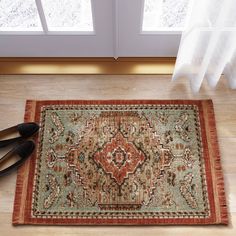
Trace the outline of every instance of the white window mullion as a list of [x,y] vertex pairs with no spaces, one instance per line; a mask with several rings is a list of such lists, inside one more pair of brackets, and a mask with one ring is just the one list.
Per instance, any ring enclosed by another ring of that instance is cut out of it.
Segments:
[[41,0],[35,0],[37,8],[41,22],[43,29],[44,33],[47,34],[48,32],[48,28],[46,19],[42,5],[42,4]]

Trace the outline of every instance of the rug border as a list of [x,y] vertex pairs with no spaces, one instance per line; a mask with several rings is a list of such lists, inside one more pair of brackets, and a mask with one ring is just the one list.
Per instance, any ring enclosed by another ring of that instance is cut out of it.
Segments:
[[[193,104],[202,109],[203,116],[201,128],[205,130],[206,139],[205,142],[209,145],[205,146],[208,150],[207,156],[210,157],[208,161],[210,164],[210,172],[206,176],[212,182],[213,180],[212,188],[215,198],[211,201],[215,201],[210,205],[214,207],[215,213],[208,218],[204,219],[188,219],[184,218],[174,219],[112,219],[59,219],[35,218],[30,218],[30,200],[28,190],[28,186],[32,186],[32,179],[28,178],[30,169],[34,169],[35,161],[34,161],[36,154],[35,152],[32,158],[27,160],[23,166],[19,168],[17,175],[17,179],[12,222],[13,225],[33,224],[42,225],[206,225],[219,224],[228,225],[228,217],[224,187],[223,173],[220,160],[220,155],[216,129],[215,118],[212,100],[26,100],[25,113],[24,121],[27,122],[34,121],[39,113],[41,105],[55,104],[60,105],[66,104],[70,105],[83,104],[89,105],[110,104],[185,104]],[[33,138],[37,141],[37,135]]]

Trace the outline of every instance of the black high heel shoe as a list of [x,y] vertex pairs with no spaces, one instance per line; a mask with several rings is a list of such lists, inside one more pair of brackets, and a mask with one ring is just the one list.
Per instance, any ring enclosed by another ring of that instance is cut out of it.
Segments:
[[19,137],[4,140],[0,140],[0,148],[5,147],[8,145],[13,144],[13,143],[22,141],[24,139],[28,138],[34,134],[39,130],[39,126],[35,123],[33,122],[29,122],[27,123],[22,123],[12,127],[0,131],[0,138],[15,132],[18,132],[20,136],[17,136]]
[[10,151],[0,159],[0,164],[6,160],[16,155],[17,156],[21,158],[13,164],[0,171],[0,177],[7,174],[16,169],[24,163],[24,162],[32,153],[34,151],[35,145],[33,141],[25,141]]

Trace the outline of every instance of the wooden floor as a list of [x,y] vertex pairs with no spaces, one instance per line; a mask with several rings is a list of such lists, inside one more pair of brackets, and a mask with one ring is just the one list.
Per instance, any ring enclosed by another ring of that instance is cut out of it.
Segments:
[[199,94],[193,95],[190,90],[188,81],[182,80],[175,82],[171,82],[170,76],[145,76],[141,75],[131,76],[75,75],[27,75],[21,76],[16,75],[12,76],[0,76],[0,129],[22,122],[23,120],[25,100],[28,99],[209,99],[213,99],[215,109],[217,126],[226,186],[226,193],[230,214],[230,226],[171,226],[123,227],[85,226],[81,227],[61,226],[24,226],[12,227],[11,222],[16,177],[16,173],[0,178],[0,236],[16,235],[20,235],[25,236],[38,235],[86,235],[84,236],[95,235],[109,236],[116,235],[138,236],[149,235],[173,235],[178,236],[191,235],[212,235],[216,236],[231,235],[236,235],[236,91],[228,90],[226,81],[222,80],[214,91],[204,84]]

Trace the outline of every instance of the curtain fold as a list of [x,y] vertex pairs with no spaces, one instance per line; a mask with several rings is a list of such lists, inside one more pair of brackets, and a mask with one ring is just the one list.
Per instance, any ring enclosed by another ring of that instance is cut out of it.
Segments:
[[178,53],[175,67],[172,79],[174,80],[180,77],[184,77],[189,78],[191,87],[193,92],[198,92],[201,86],[203,79],[206,79],[211,87],[215,87],[223,71],[228,81],[231,88],[236,88],[236,0],[192,0],[189,11],[189,15],[187,21],[186,30],[183,32]]

